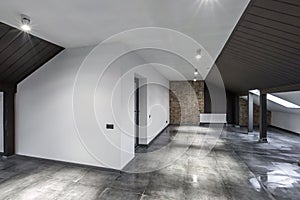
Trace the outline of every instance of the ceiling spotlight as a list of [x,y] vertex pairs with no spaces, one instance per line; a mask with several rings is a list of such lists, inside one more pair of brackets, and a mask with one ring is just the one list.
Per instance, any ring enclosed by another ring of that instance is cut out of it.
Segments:
[[194,75],[196,75],[196,77],[199,73],[197,69],[195,69]]
[[201,54],[201,49],[198,49],[196,52],[196,59],[201,59],[202,55]]
[[193,81],[196,82],[197,80],[197,78],[194,78]]
[[21,29],[26,32],[29,32],[31,30],[30,23],[30,19],[29,17],[25,15],[21,15]]

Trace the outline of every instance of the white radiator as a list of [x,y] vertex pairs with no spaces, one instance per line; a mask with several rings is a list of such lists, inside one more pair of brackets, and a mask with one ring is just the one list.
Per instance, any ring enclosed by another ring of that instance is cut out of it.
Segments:
[[207,114],[200,114],[200,123],[227,123],[227,115],[225,114],[211,114],[205,113]]

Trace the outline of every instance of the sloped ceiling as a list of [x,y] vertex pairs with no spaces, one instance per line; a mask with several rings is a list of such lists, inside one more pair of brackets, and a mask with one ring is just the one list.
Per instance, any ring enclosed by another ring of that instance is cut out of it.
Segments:
[[[32,34],[40,38],[43,38],[56,44],[69,48],[88,46],[97,44],[116,34],[129,30],[137,28],[150,27],[157,27],[171,29],[182,33],[192,38],[207,50],[214,63],[217,58],[250,0],[162,0],[87,0],[50,0],[46,1],[30,0],[7,0],[1,2],[0,11],[0,20],[17,28],[20,22],[20,14],[26,14],[31,18],[32,28]],[[179,73],[186,74],[190,73],[190,79],[193,79],[193,70],[189,71],[192,67],[183,65]],[[167,73],[167,78],[171,80],[177,80],[177,77]],[[207,72],[211,66],[212,63],[204,68]],[[194,57],[196,53],[196,49],[190,54]],[[166,56],[165,59],[169,62],[170,57]],[[178,65],[182,64],[182,61],[175,64]],[[205,63],[203,58],[201,65]]]
[[252,89],[262,89],[300,83],[300,0],[252,0],[239,22],[230,38],[225,46],[216,63],[221,73],[227,89],[237,93],[242,93]]
[[11,85],[15,85],[21,81],[28,76],[61,51],[63,48],[41,39],[24,32],[5,24],[0,22],[0,82],[3,86],[4,84]]

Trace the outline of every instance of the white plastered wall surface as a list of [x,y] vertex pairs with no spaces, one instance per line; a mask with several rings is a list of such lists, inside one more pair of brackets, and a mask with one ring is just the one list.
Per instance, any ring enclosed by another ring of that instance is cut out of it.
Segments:
[[[125,62],[116,62],[107,70],[96,88],[94,105],[84,98],[88,89],[88,85],[82,84],[76,94],[82,99],[76,106],[76,110],[74,110],[74,85],[80,65],[94,47],[66,49],[18,85],[18,92],[16,96],[16,154],[50,159],[110,168],[121,169],[134,157],[134,150],[133,125],[133,101],[131,97],[134,86],[134,77],[136,73],[147,78],[148,83],[158,83],[158,85],[150,84],[148,90],[147,115],[151,114],[152,119],[148,121],[147,134],[148,143],[168,124],[169,119],[168,80],[156,71],[151,65],[147,65],[135,55],[125,59],[128,67],[143,66],[127,74],[124,66]],[[99,125],[104,127],[108,122],[115,125],[114,130],[101,129],[91,122],[98,120]],[[94,116],[85,116],[84,111],[93,108],[95,112]],[[83,75],[88,77],[93,75],[93,70]],[[120,85],[112,86],[121,78]],[[97,59],[91,61],[93,65],[97,65]],[[105,66],[97,66],[102,70]],[[115,113],[120,113],[116,118]],[[162,111],[167,113],[161,115]]]

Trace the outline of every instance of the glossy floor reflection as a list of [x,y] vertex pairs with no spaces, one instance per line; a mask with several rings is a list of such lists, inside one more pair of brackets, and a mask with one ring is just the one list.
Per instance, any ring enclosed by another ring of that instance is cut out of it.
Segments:
[[[221,137],[217,139],[213,139],[205,135],[210,133],[206,127],[182,127],[170,126],[148,148],[142,147],[136,150],[139,154],[155,152],[167,146],[172,141],[176,141],[171,145],[169,145],[163,155],[158,155],[143,160],[143,156],[139,156],[126,166],[127,170],[134,168],[143,169],[148,166],[159,167],[157,171],[142,173],[133,173],[105,171],[95,168],[39,159],[17,156],[0,160],[0,199],[103,199],[115,200],[120,199],[132,200],[137,199],[176,199],[180,200],[189,199],[284,199],[299,199],[300,193],[300,168],[296,163],[300,157],[300,137],[273,129],[269,130],[269,144],[257,143],[259,133],[245,134],[242,129],[227,128],[223,131]],[[164,167],[164,161],[178,153],[182,154],[171,164]],[[191,143],[188,147],[184,142]],[[184,137],[177,137],[179,133]],[[210,150],[212,144],[214,148]]]

